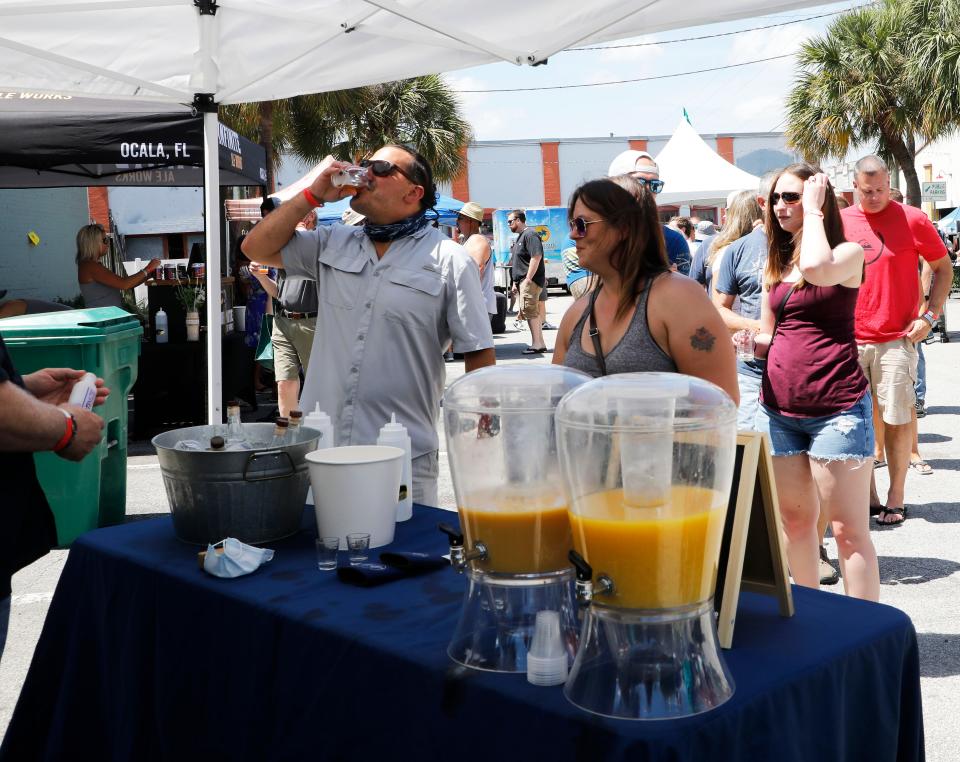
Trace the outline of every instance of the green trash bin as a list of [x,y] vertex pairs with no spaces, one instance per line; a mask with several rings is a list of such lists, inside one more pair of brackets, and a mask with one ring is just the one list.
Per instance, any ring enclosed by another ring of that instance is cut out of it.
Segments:
[[28,315],[0,320],[0,331],[19,374],[24,375],[46,367],[68,367],[92,372],[103,379],[110,392],[107,402],[94,410],[105,420],[105,436],[95,450],[77,464],[48,452],[35,454],[38,476],[55,516],[59,544],[66,547],[81,533],[100,526],[121,523],[125,518],[128,414],[127,397],[137,377],[142,327],[135,316],[119,308],[110,307]]

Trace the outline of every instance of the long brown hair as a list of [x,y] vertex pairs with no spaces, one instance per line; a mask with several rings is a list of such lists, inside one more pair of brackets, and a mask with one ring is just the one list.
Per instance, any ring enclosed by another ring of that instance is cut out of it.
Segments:
[[621,279],[622,291],[616,314],[620,318],[629,310],[642,290],[643,284],[652,276],[670,270],[654,195],[634,178],[625,175],[612,178],[588,181],[574,191],[569,201],[568,214],[571,219],[578,200],[597,213],[622,235],[621,243],[611,252],[610,263]]
[[728,207],[726,217],[722,230],[711,243],[707,260],[707,264],[712,266],[720,249],[749,234],[754,230],[754,223],[763,218],[763,214],[757,199],[756,191],[744,190],[736,194]]
[[[768,290],[783,280],[783,276],[797,262],[802,238],[802,226],[796,234],[789,233],[782,228],[774,212],[773,194],[780,177],[788,174],[805,181],[823,170],[806,162],[800,162],[788,166],[778,172],[773,179],[767,198],[767,211],[765,222],[769,251],[764,273],[764,287]],[[846,240],[834,190],[828,181],[824,202],[821,207],[824,217],[823,223],[829,246],[834,248]],[[797,281],[797,288],[803,288],[805,283],[802,277]]]

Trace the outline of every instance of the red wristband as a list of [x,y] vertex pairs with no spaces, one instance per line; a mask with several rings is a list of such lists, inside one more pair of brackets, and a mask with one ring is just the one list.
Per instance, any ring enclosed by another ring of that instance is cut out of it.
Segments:
[[312,193],[309,187],[303,189],[302,194],[304,197],[312,207],[320,207],[324,206],[324,203],[316,198]]
[[74,416],[69,411],[59,408],[66,418],[66,428],[64,434],[51,450],[56,453],[66,448],[73,440],[76,434],[76,422]]

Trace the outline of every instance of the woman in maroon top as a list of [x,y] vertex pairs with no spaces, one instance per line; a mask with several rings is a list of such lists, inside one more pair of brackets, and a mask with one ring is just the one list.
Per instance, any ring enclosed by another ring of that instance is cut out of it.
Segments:
[[819,582],[817,517],[822,510],[832,524],[847,594],[876,601],[879,596],[878,560],[869,533],[869,489],[873,452],[872,402],[867,381],[859,365],[854,333],[854,311],[865,264],[862,246],[845,240],[834,193],[824,173],[802,162],[785,168],[775,180],[768,201],[767,234],[770,248],[765,273],[761,312],[761,331],[757,338],[756,355],[768,357],[762,381],[758,429],[769,433],[774,456],[775,475],[786,539],[788,561],[795,583],[816,588]]

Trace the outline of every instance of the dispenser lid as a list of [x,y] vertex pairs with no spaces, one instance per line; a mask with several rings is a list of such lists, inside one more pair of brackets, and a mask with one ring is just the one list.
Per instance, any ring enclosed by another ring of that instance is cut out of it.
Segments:
[[530,367],[506,366],[490,366],[468,373],[452,383],[444,394],[443,405],[446,410],[494,414],[503,412],[532,413],[552,412],[566,393],[590,380],[590,376],[579,371],[555,365]]
[[737,408],[732,399],[717,385],[696,377],[670,373],[630,373],[611,375],[594,379],[574,389],[564,397],[557,409],[556,419],[565,425],[602,430],[633,431],[662,430],[665,424],[675,430],[692,430],[707,429],[729,424],[736,420]]

